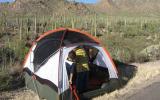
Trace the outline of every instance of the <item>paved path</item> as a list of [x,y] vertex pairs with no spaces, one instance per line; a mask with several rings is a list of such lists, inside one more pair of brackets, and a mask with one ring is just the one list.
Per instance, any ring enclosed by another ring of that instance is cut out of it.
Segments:
[[160,77],[158,77],[157,82],[155,82],[151,84],[145,88],[142,89],[136,93],[126,99],[129,100],[160,100]]

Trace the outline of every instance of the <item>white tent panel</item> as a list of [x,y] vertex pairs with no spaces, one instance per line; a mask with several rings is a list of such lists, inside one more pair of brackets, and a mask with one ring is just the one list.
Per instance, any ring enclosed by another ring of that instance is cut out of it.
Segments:
[[70,64],[72,64],[72,62],[68,62],[67,60],[68,55],[70,51],[77,47],[78,46],[73,46],[75,47],[68,47],[70,48],[64,47],[62,55],[62,60],[63,64],[62,67],[63,65],[62,71],[63,75],[62,76],[62,80],[61,81],[63,82],[61,87],[60,88],[60,93],[61,93],[67,90],[68,88],[69,90],[69,84],[67,72],[66,65],[65,63],[67,62]]
[[101,52],[98,52],[97,56],[93,63],[99,66],[106,68],[107,66],[105,62],[105,60]]
[[24,66],[24,68],[28,68],[31,72],[34,72],[34,67],[33,62],[34,56],[34,52],[33,52],[36,47],[36,46],[35,44],[32,48],[30,53],[29,54]]
[[54,55],[42,66],[41,67],[35,74],[41,78],[46,79],[52,82],[58,87],[58,76],[59,70],[58,72],[59,64],[60,51],[59,51]]
[[97,66],[107,67],[108,69],[110,78],[118,78],[116,70],[113,68],[115,67],[112,63],[111,59],[109,57],[103,49],[102,47],[96,47],[99,51],[99,52],[95,60],[94,59],[94,64],[99,65]]

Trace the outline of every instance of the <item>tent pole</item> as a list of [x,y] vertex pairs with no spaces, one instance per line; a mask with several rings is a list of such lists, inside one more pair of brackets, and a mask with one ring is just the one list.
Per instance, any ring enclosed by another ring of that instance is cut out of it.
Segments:
[[[60,73],[59,75],[60,71],[61,73],[60,68],[61,58],[62,54],[62,50],[61,49],[62,45],[65,35],[66,34],[68,30],[66,29],[63,33],[60,43],[60,48],[59,46],[60,50],[60,54],[59,61],[58,74],[58,84],[59,82],[59,77]],[[58,91],[59,89],[59,83],[58,85]],[[62,98],[62,100],[63,100],[63,99]]]
[[67,33],[68,30],[66,29],[63,34],[61,40],[59,49],[60,47],[61,49],[63,41],[66,33]]

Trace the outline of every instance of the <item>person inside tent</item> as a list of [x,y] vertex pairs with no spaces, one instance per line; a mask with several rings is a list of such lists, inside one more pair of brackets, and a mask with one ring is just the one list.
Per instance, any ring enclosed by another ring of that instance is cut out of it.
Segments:
[[71,92],[72,90],[72,94],[71,98],[76,98],[76,100],[80,100],[79,99],[76,87],[77,87],[76,84],[77,73],[76,66],[76,55],[74,51],[70,51],[72,52],[69,52],[69,54],[67,58],[67,61],[65,62],[66,64],[67,72],[70,86]]
[[78,47],[74,49],[76,56],[76,58],[77,62],[76,60],[77,72],[77,79],[76,84],[78,92],[81,93],[85,91],[86,91],[87,87],[88,83],[87,85],[88,80],[89,70],[89,65],[88,64],[89,60],[86,52],[83,46],[78,46]]
[[68,56],[67,59],[66,64],[67,72],[69,80],[69,83],[75,85],[76,83],[76,78],[77,74],[76,69],[76,56],[74,51],[71,51]]
[[97,55],[99,51],[95,48],[93,47],[88,46],[86,47],[85,48],[85,49],[87,53],[89,61],[89,67],[92,67],[93,65],[94,60],[95,60]]

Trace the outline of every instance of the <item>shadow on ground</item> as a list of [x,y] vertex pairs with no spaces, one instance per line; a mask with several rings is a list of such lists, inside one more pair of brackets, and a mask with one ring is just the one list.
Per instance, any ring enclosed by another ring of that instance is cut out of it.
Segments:
[[115,91],[115,90],[123,88],[135,75],[137,71],[137,67],[133,65],[128,64],[115,60],[113,61],[115,62],[118,72],[119,77],[118,81],[117,79],[111,79],[109,82],[102,84],[101,88],[99,89],[87,92],[82,95],[82,99],[80,100],[90,100],[91,98],[101,96],[105,94],[105,93],[109,93]]
[[114,59],[115,64],[116,64],[119,75],[119,77],[120,87],[118,88],[123,88],[135,75],[137,72],[137,66],[132,65],[128,64],[115,60]]

